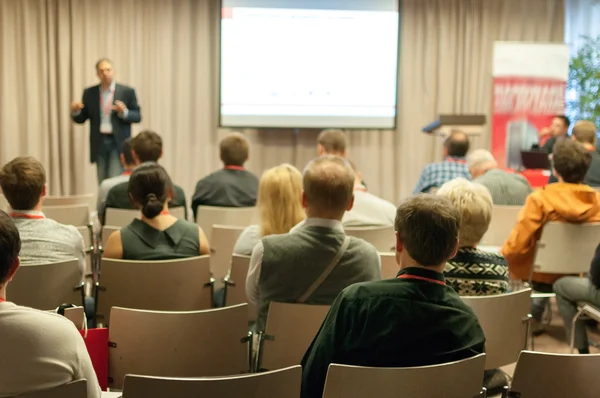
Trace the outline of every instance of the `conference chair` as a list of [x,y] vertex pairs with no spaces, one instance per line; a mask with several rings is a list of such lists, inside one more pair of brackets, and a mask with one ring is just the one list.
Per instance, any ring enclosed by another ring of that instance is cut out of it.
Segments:
[[90,225],[90,209],[88,204],[80,204],[60,206],[48,206],[44,204],[43,209],[44,215],[48,218],[63,224],[76,226],[77,227]]
[[486,370],[495,369],[516,362],[521,351],[526,349],[530,323],[531,289],[528,288],[514,292],[489,296],[461,297],[464,302],[472,308],[477,317],[486,337]]
[[191,311],[207,309],[212,307],[212,284],[209,265],[209,256],[200,256],[183,259],[154,261],[139,261],[103,258],[101,264],[100,280],[96,285],[95,294],[98,322],[105,324],[109,319],[111,308],[115,306],[161,311]]
[[91,193],[87,194],[76,195],[62,196],[46,196],[43,202],[43,206],[59,206],[80,205],[84,204],[89,206],[89,208],[95,208],[96,204],[95,199],[95,195]]
[[570,352],[573,353],[574,351],[574,346],[575,330],[576,322],[583,316],[590,318],[600,323],[600,309],[590,304],[584,302],[580,302],[576,304],[578,310],[572,321],[571,327],[570,340],[569,342],[570,346]]
[[64,303],[72,304],[83,306],[84,302],[84,284],[81,280],[81,274],[78,259],[74,259],[59,262],[30,265],[21,265],[12,280],[7,286],[7,299],[16,304],[43,310],[50,308],[55,308]]
[[[235,375],[248,372],[248,350],[247,305],[241,304],[236,306],[202,311],[174,312],[154,311],[114,307],[110,315],[109,342],[109,388],[122,389],[123,379],[127,374],[146,375],[165,377],[195,377]],[[150,293],[164,296],[164,292],[154,291]],[[148,396],[159,396],[154,393]]]
[[[124,227],[130,224],[135,218],[140,219],[141,217],[141,211],[137,209],[124,209],[112,208],[108,207],[110,208],[106,208],[105,214],[104,225],[109,225],[115,227]],[[177,207],[169,208],[170,214],[179,219],[185,220],[185,207],[181,206]]]
[[249,317],[248,318],[249,323],[256,322],[257,310],[256,305],[249,302],[246,292],[245,285],[246,278],[249,268],[250,256],[233,255],[231,258],[231,265],[230,270],[224,281],[225,285],[224,289],[225,305],[230,306],[243,303],[248,303],[249,312],[248,313]]
[[[65,308],[63,316],[73,323],[76,327],[80,330],[84,329],[86,320],[85,315],[84,308],[80,306],[74,306],[76,307]],[[46,310],[47,313],[57,314],[57,309],[53,309],[51,310]]]
[[506,206],[494,205],[492,211],[492,218],[488,230],[482,239],[481,244],[489,246],[502,246],[508,238],[518,219],[518,214],[521,209],[521,206]]
[[391,279],[396,278],[400,268],[396,261],[395,252],[379,252],[381,264],[382,279]]
[[254,369],[258,371],[279,369],[300,364],[302,358],[312,342],[329,310],[330,306],[271,302],[269,308],[265,330],[258,333],[258,347]]
[[547,398],[562,398],[566,397],[589,398],[596,398],[600,389],[600,379],[597,371],[600,367],[600,354],[580,355],[541,353],[541,352],[523,351],[519,357],[515,370],[509,396],[513,397],[532,398],[542,397]]
[[256,207],[237,208],[229,207],[198,206],[196,214],[196,222],[203,230],[207,236],[212,246],[213,241],[212,238],[212,229],[213,225],[246,227],[254,223],[257,218],[257,211]]
[[388,252],[395,249],[395,232],[393,226],[386,226],[384,227],[346,227],[344,228],[347,235],[362,239],[373,245],[379,252]]
[[485,363],[485,354],[480,354],[471,358],[449,363],[428,366],[399,368],[383,368],[342,365],[333,363],[329,365],[324,390],[323,398],[362,398],[366,397],[389,398],[405,397],[418,398],[442,397],[447,398],[468,398],[482,396],[482,382]]
[[126,375],[124,380],[123,391],[124,397],[131,398],[164,397],[175,398],[202,397],[234,397],[257,398],[300,398],[301,375],[302,371],[301,366],[295,366],[268,372],[212,378],[208,377],[200,378],[172,378],[132,375]]
[[90,223],[86,226],[78,226],[77,228],[83,239],[84,248],[86,256],[86,260],[85,277],[90,276],[93,272],[93,264],[95,260],[96,250],[94,243],[94,239],[93,224]]
[[211,249],[210,266],[215,282],[215,289],[221,288],[225,284],[223,280],[227,274],[231,262],[231,258],[236,241],[244,229],[244,227],[240,227],[223,225],[212,225],[212,239],[209,241]]
[[67,397],[72,398],[87,398],[87,383],[86,379],[81,379],[79,380],[70,382],[61,386],[46,390],[15,396],[10,396],[13,398],[63,398]]
[[0,210],[7,212],[8,212],[10,207],[4,195],[0,193]]
[[122,228],[118,226],[107,225],[102,226],[101,244],[101,248],[105,247],[108,240],[108,239],[113,232],[118,231]]

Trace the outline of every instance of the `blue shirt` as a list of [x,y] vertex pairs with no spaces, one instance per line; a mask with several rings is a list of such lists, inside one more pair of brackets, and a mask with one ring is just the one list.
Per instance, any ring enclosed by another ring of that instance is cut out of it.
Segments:
[[423,170],[418,181],[413,193],[415,194],[419,193],[428,192],[433,188],[438,188],[446,182],[461,177],[471,181],[471,175],[469,171],[468,166],[464,158],[454,157],[447,157],[443,162],[433,163],[426,166]]

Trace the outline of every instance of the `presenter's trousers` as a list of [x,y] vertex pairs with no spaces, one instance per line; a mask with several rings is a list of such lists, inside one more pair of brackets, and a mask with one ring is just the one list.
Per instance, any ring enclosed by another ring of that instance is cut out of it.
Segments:
[[99,184],[105,179],[117,176],[123,173],[124,169],[120,161],[120,155],[115,138],[112,134],[102,134],[102,136],[98,156],[96,161],[98,184]]

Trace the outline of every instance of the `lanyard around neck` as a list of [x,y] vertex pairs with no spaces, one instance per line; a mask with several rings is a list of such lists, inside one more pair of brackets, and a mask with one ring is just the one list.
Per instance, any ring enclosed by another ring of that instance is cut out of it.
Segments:
[[46,218],[42,215],[35,214],[15,213],[14,212],[9,214],[10,217],[15,218],[35,219],[43,219]]
[[442,281],[435,279],[413,275],[407,274],[403,274],[396,277],[399,279],[413,279],[425,281],[442,285],[446,286],[445,285],[447,284],[443,281]]

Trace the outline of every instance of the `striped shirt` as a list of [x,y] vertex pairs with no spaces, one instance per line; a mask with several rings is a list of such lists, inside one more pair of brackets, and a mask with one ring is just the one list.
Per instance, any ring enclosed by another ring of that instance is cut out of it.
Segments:
[[440,187],[445,183],[456,178],[464,178],[471,181],[471,175],[469,171],[468,166],[464,158],[452,157],[448,157],[443,162],[433,163],[426,166],[421,173],[418,183],[414,190],[414,194],[429,192]]
[[473,181],[486,187],[490,193],[492,197],[494,205],[517,206],[523,206],[527,197],[532,191],[530,184],[524,177],[518,174],[512,173],[497,168],[489,170],[481,176],[478,177]]

